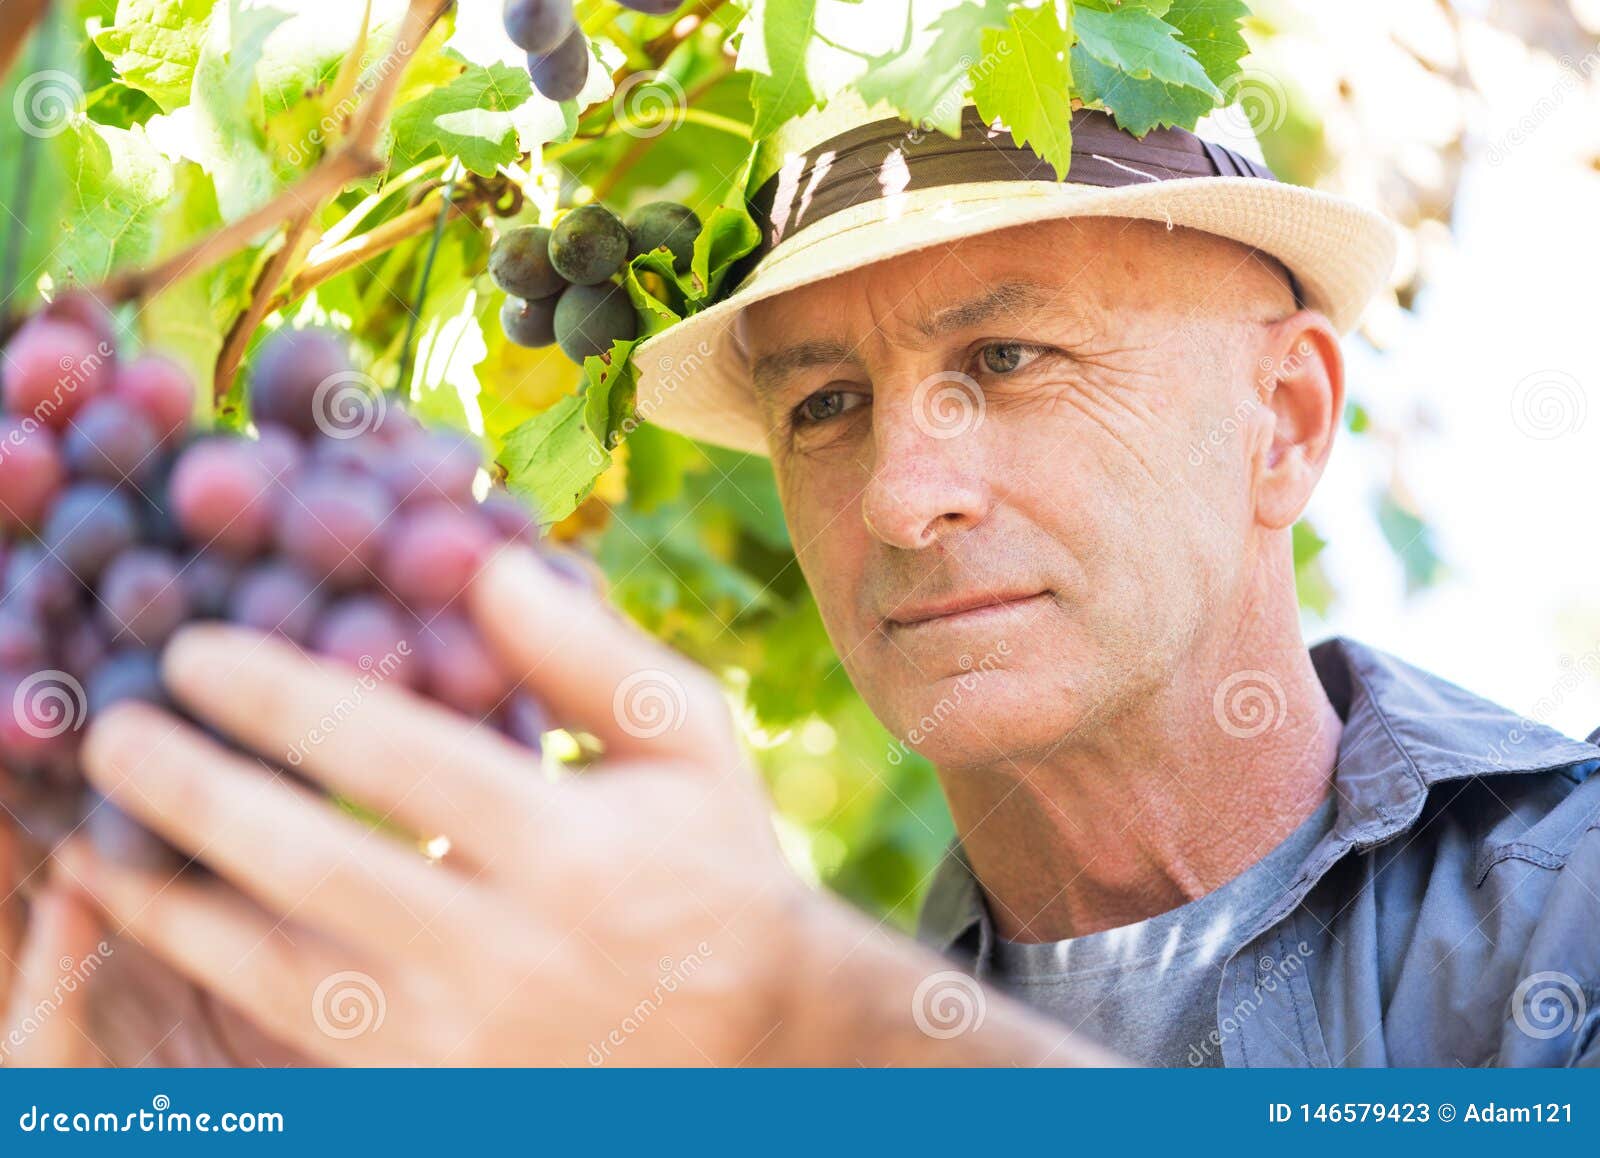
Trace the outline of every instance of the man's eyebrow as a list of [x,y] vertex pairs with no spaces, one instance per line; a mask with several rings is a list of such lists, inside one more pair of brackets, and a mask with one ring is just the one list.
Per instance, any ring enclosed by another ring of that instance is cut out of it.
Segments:
[[922,337],[930,339],[952,332],[978,325],[994,317],[1039,308],[1059,302],[1063,296],[1061,287],[1047,287],[1029,282],[1008,282],[995,287],[976,297],[941,308],[916,323],[915,328]]
[[841,341],[829,339],[812,339],[788,346],[756,359],[751,368],[750,375],[754,389],[759,394],[776,392],[782,385],[785,378],[799,370],[821,365],[833,365],[856,361],[855,348]]

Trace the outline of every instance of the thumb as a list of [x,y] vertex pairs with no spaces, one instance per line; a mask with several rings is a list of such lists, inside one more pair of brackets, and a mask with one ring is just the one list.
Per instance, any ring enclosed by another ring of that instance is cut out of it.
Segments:
[[51,883],[34,899],[3,1026],[4,1036],[0,1038],[0,1061],[12,1066],[61,1067],[98,1064],[89,1034],[89,988],[102,957],[101,926],[87,898],[59,883]]

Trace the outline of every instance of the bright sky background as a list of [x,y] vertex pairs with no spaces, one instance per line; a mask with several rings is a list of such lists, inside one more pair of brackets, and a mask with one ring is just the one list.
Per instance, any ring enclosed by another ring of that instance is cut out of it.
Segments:
[[[1457,204],[1456,248],[1387,352],[1378,356],[1357,339],[1346,343],[1352,395],[1399,424],[1421,411],[1434,429],[1404,446],[1399,471],[1432,526],[1451,575],[1435,588],[1407,600],[1399,567],[1372,520],[1370,494],[1389,469],[1384,455],[1349,440],[1336,454],[1310,513],[1330,545],[1324,557],[1341,596],[1327,625],[1307,624],[1310,640],[1335,632],[1362,639],[1579,738],[1600,725],[1600,172],[1592,164],[1600,145],[1600,53],[1566,73],[1503,39],[1487,38],[1476,47],[1475,75],[1487,78],[1488,108],[1473,110],[1472,126],[1482,154],[1468,165]],[[1506,135],[1520,124],[1529,130],[1519,144]]]

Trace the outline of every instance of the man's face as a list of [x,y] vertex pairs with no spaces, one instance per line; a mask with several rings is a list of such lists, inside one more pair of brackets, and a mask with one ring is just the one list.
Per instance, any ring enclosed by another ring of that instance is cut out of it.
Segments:
[[1027,226],[906,255],[756,304],[747,313],[747,345],[783,503],[801,564],[847,672],[886,727],[944,768],[1043,755],[1081,724],[1105,720],[1171,676],[1212,610],[1229,607],[1253,565],[1251,460],[1272,419],[1256,393],[1262,323],[1294,312],[1283,274],[1241,245],[1204,234],[1122,219],[1088,219]]

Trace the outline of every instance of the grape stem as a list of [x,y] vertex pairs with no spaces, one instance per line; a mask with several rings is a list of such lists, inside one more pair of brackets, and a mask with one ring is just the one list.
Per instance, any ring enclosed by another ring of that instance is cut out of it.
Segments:
[[379,78],[358,110],[353,114],[350,134],[339,148],[328,155],[300,179],[265,204],[154,265],[113,274],[95,292],[109,304],[151,296],[199,270],[212,267],[255,242],[265,232],[305,214],[314,214],[315,208],[353,182],[382,171],[385,162],[378,145],[403,70],[433,26],[451,6],[455,0],[410,0],[393,46],[377,67]]
[[49,0],[9,0],[4,9],[4,17],[0,21],[0,78],[3,78],[27,41],[34,25],[42,17],[49,5]]
[[430,242],[421,271],[415,299],[409,311],[402,347],[400,352],[397,391],[405,391],[417,326],[425,303],[430,279],[447,221],[450,217],[454,199],[453,193],[455,182],[459,180],[462,167],[458,159],[445,174],[441,203],[437,213]]

